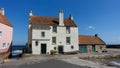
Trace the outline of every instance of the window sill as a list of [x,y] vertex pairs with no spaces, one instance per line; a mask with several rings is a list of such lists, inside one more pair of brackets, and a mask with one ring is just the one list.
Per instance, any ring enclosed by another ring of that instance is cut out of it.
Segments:
[[69,34],[71,33],[67,33],[65,34]]
[[66,45],[70,45],[70,43],[66,43]]
[[58,32],[51,32],[56,34]]
[[52,43],[52,45],[56,45],[56,43]]

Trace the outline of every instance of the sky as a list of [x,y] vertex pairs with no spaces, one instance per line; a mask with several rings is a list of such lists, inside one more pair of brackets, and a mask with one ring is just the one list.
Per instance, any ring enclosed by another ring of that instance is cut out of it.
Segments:
[[4,8],[5,10],[5,15],[14,27],[13,38],[13,45],[24,45],[27,43],[28,37],[28,32],[29,14],[30,10],[34,11],[33,12],[33,15],[42,16],[47,16],[58,17],[58,14],[59,10],[63,10],[64,12],[64,17],[67,18],[68,18],[70,14],[72,14],[74,18],[74,21],[77,25],[79,30],[79,34],[84,35],[91,35],[98,34],[99,37],[107,43],[105,44],[120,44],[120,8],[120,0],[0,0],[0,8]]

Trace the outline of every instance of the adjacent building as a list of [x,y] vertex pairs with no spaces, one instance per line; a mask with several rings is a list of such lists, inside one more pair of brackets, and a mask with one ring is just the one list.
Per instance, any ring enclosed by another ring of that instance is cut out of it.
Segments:
[[78,52],[79,48],[78,43],[79,45],[78,40],[78,28],[73,19],[73,16],[70,14],[69,18],[64,18],[64,14],[63,11],[61,11],[59,12],[59,16],[58,18],[46,16],[37,16],[33,15],[32,10],[29,14],[30,16],[29,20],[28,33],[28,45],[27,47],[29,52],[31,52],[33,54],[50,54],[53,50],[58,52],[59,53],[69,53]]
[[94,35],[96,36],[83,35],[79,35],[79,49],[80,53],[87,53],[98,52],[102,53],[100,52],[105,52],[106,50],[106,46],[105,42],[101,39],[99,38],[97,34]]
[[10,51],[10,47],[12,43],[12,39],[13,27],[9,21],[4,15],[4,11],[5,13],[4,8],[0,8],[0,53],[5,53],[9,51]]

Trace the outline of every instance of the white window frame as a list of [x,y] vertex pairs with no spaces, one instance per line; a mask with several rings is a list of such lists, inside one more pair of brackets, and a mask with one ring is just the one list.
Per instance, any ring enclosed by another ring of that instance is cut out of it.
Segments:
[[3,49],[6,48],[6,43],[3,43],[2,46]]
[[41,32],[41,37],[45,37],[45,32]]
[[54,44],[55,46],[56,42],[56,37],[52,37],[52,44]]
[[66,28],[66,33],[69,34],[70,34],[70,27],[68,25]]
[[52,32],[55,33],[57,33],[57,27],[55,26],[53,26]]
[[[66,44],[71,44],[71,38],[70,37],[66,37]],[[68,42],[68,40],[69,40],[69,41]]]

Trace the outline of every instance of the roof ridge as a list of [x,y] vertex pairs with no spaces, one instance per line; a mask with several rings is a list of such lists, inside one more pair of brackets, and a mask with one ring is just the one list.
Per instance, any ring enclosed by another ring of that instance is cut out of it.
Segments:
[[[28,22],[35,24],[48,24],[54,26],[59,26],[59,18],[54,17],[50,16],[38,16],[34,15],[36,16],[30,16],[30,20],[29,18],[30,21]],[[64,18],[64,26],[67,26],[76,27],[78,26],[74,23],[75,22],[67,18]]]
[[4,15],[0,14],[0,23],[7,25],[11,27],[13,27],[11,23],[9,21]]
[[89,36],[96,37],[94,35],[78,35],[81,36]]
[[79,35],[79,43],[82,44],[92,44],[105,45],[105,42],[99,37],[87,35]]

